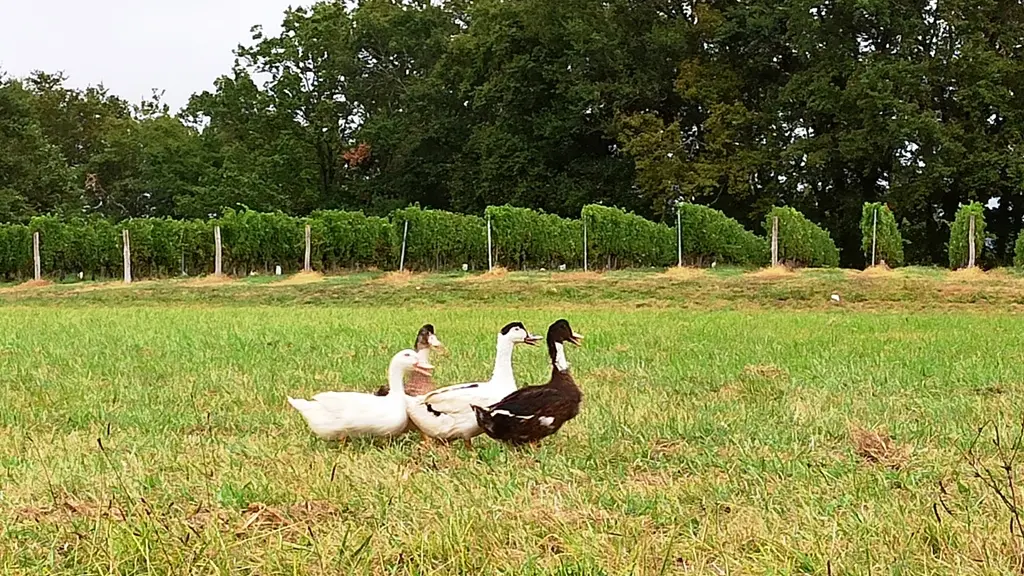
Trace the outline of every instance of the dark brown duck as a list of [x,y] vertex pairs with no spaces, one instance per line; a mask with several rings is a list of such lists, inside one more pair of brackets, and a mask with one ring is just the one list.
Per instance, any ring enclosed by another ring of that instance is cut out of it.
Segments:
[[574,332],[566,319],[560,319],[550,326],[547,335],[547,344],[553,370],[549,382],[543,385],[522,388],[507,396],[499,402],[488,407],[473,406],[478,423],[487,435],[497,440],[516,445],[534,443],[558,431],[563,424],[578,414],[583,394],[571,375],[563,346],[566,342],[579,346],[582,336]]

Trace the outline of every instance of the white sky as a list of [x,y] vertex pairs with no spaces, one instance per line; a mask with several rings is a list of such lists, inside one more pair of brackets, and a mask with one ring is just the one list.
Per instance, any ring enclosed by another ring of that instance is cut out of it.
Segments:
[[237,44],[251,44],[250,27],[261,23],[268,34],[277,34],[286,8],[310,3],[298,0],[0,0],[0,69],[13,76],[25,76],[33,70],[51,72],[64,71],[71,86],[80,87],[102,83],[114,94],[134,103],[150,95],[153,88],[165,89],[164,100],[175,111],[186,104],[191,94],[210,89],[215,78],[229,72],[234,60],[233,51]]

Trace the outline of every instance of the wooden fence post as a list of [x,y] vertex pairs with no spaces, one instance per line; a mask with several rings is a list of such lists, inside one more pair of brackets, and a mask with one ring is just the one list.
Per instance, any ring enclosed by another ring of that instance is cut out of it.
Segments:
[[772,267],[776,267],[779,265],[778,258],[778,217],[774,215],[773,220],[772,228],[771,249]]
[[872,267],[876,265],[876,250],[877,228],[877,217],[878,209],[875,207],[873,215],[873,222],[872,245],[872,250],[871,263]]
[[304,266],[303,270],[307,273],[311,272],[311,228],[308,223],[305,227],[305,247]]
[[34,270],[34,281],[41,281],[41,268],[40,245],[40,235],[38,231],[33,233],[33,248]]
[[222,248],[221,231],[219,226],[215,226],[214,232],[215,242],[215,276],[222,276]]
[[488,214],[487,221],[487,236],[488,258],[488,271],[492,271],[493,267],[492,233],[491,220]]
[[583,222],[583,259],[584,271],[587,272],[588,270],[588,250],[587,231],[587,227],[586,220],[584,217]]
[[127,229],[122,229],[123,251],[124,281],[125,284],[131,284],[132,280],[131,264],[130,235]]
[[677,204],[677,241],[678,261],[677,265],[681,268],[683,264],[682,257],[682,246],[681,213],[680,208]]
[[970,214],[969,231],[969,253],[968,268],[972,268],[975,267],[976,252],[975,237],[975,214]]
[[409,225],[408,220],[406,220],[404,226],[402,245],[400,259],[400,272],[404,271],[404,263],[406,251],[407,236]]

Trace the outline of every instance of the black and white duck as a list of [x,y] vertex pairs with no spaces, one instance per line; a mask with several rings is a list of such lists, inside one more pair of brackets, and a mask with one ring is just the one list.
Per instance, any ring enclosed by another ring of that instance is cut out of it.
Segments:
[[579,346],[583,337],[574,331],[567,320],[561,318],[549,327],[547,335],[547,344],[552,366],[551,378],[547,384],[522,388],[510,394],[497,403],[485,407],[473,406],[478,425],[489,436],[497,440],[515,445],[534,443],[558,431],[563,424],[578,414],[582,399],[582,393],[571,375],[564,348],[566,342]]

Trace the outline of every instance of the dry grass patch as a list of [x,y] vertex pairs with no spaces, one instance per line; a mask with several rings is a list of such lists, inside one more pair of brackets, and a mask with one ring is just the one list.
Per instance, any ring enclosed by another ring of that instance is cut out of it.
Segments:
[[764,365],[749,365],[745,366],[742,372],[742,376],[749,378],[757,378],[769,380],[788,379],[789,375],[787,371],[772,364]]
[[884,429],[870,429],[854,424],[850,428],[850,437],[857,455],[871,463],[883,465],[892,469],[898,470],[903,468],[908,464],[912,448],[908,445],[897,444]]
[[228,284],[234,281],[231,277],[223,274],[219,275],[211,274],[184,281],[183,285],[191,287],[216,286]]
[[949,274],[947,278],[954,281],[972,281],[985,280],[988,276],[985,271],[978,267],[974,267],[972,268],[964,268],[953,271]]
[[595,271],[571,271],[567,272],[559,272],[552,274],[552,279],[556,279],[560,281],[569,282],[581,282],[601,280],[604,276],[600,273]]
[[324,280],[324,276],[321,272],[311,271],[309,272],[300,272],[292,275],[280,281],[274,283],[274,285],[280,286],[297,285],[302,285],[320,282]]
[[891,276],[894,270],[888,266],[883,260],[878,264],[867,268],[859,273],[859,276],[864,277],[884,277]]
[[506,278],[509,273],[508,269],[502,266],[494,266],[491,270],[478,274],[471,274],[459,279],[460,281],[469,282],[477,282],[484,283],[500,279]]
[[669,268],[663,273],[660,276],[671,279],[683,280],[687,280],[704,278],[707,274],[704,268],[680,266],[679,266]]
[[752,278],[763,279],[771,279],[790,278],[794,277],[796,273],[795,269],[785,266],[778,266],[765,268],[752,272],[745,273],[744,276]]
[[38,280],[30,280],[17,285],[1,289],[0,292],[16,292],[35,289],[45,287],[52,285],[52,282],[44,279]]
[[392,285],[404,285],[410,283],[419,275],[408,270],[402,271],[390,271],[372,281],[376,283]]

